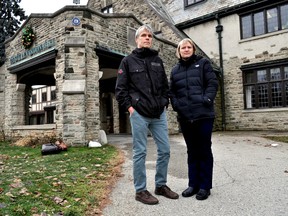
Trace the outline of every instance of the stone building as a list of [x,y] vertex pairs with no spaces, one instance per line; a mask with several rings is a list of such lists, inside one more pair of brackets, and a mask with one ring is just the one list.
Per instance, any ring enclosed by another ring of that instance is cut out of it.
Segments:
[[[33,134],[33,136],[56,135],[62,138],[70,145],[83,145],[92,140],[97,140],[99,130],[104,130],[108,133],[130,133],[128,112],[121,109],[115,101],[114,90],[118,67],[122,58],[135,48],[134,35],[136,29],[143,24],[148,24],[153,28],[155,36],[153,48],[159,51],[164,63],[168,77],[172,66],[177,62],[175,54],[176,44],[187,35],[175,27],[164,3],[170,1],[144,0],[135,1],[131,0],[89,0],[86,6],[67,6],[51,14],[31,14],[14,36],[5,42],[7,60],[0,70],[0,107],[3,111],[0,115],[1,131],[7,139],[14,139]],[[48,108],[53,110],[55,122],[48,122],[38,125],[29,125],[29,108],[32,89],[34,85],[55,86],[56,96],[55,106]],[[170,134],[178,133],[179,129],[175,114],[170,106],[168,110],[168,122]],[[217,111],[216,129],[222,128],[222,96],[219,92],[216,103]],[[197,45],[197,53],[208,57],[205,53]],[[219,70],[218,66],[212,61],[215,72]]]
[[222,87],[222,118],[223,128],[227,130],[275,130],[288,131],[288,4],[287,0],[266,1],[262,0],[227,0],[223,1],[213,0],[153,0],[154,3],[169,15],[169,22],[174,24],[178,29],[182,31],[188,36],[221,68],[223,81]]
[[[7,60],[0,70],[0,107],[4,111],[0,113],[1,129],[7,139],[15,139],[28,135],[41,136],[49,134],[55,134],[61,137],[70,145],[83,145],[92,140],[98,140],[98,130],[102,129],[110,133],[130,133],[128,114],[126,110],[122,110],[115,101],[114,91],[118,67],[122,58],[131,52],[135,47],[134,32],[139,26],[145,23],[151,24],[155,31],[166,28],[170,35],[168,40],[162,35],[155,35],[153,48],[159,51],[168,74],[172,66],[176,63],[174,42],[180,37],[160,22],[150,23],[136,14],[143,14],[143,7],[133,14],[123,10],[120,14],[125,1],[115,1],[115,14],[105,14],[100,11],[107,7],[106,2],[90,0],[87,6],[67,6],[51,14],[31,14],[14,36],[5,42]],[[34,85],[56,86],[55,122],[51,124],[29,125],[29,108],[32,89]],[[170,108],[169,125],[169,133],[178,133],[176,118]],[[147,7],[147,17],[155,20],[151,15],[153,11]],[[130,1],[130,12],[133,7],[134,1]]]

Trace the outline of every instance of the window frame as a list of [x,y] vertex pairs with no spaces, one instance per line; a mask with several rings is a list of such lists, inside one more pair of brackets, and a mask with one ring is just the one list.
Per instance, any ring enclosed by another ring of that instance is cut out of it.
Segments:
[[[281,23],[283,22],[283,17],[287,17],[288,15],[288,14],[282,14],[283,11],[285,11],[281,9],[288,6],[288,3],[282,4],[284,3],[277,5],[270,5],[264,8],[261,8],[261,10],[255,10],[247,12],[248,13],[239,14],[240,28],[240,37],[241,39],[245,39],[253,37],[270,33],[283,30],[288,28],[288,19],[285,24]],[[264,17],[263,21],[264,27],[264,32],[261,34],[256,34],[255,19],[254,20],[255,16],[256,15],[262,13]],[[275,8],[276,10],[276,19],[275,17],[273,18],[277,20],[277,26],[275,30],[271,31],[269,29],[269,19],[267,13]],[[246,23],[247,29],[249,33],[252,33],[247,36],[243,35],[246,29],[245,28],[245,21]],[[250,20],[243,20],[247,18],[247,17],[251,19]]]
[[113,13],[113,5],[111,4],[112,5],[108,5],[101,9],[101,12],[104,13],[109,14]]
[[208,1],[206,0],[192,0],[195,2],[191,3],[188,3],[189,0],[184,0],[184,8],[185,8],[196,5],[203,2]]
[[[241,69],[243,73],[242,75],[243,83],[243,88],[244,110],[253,110],[283,108],[288,108],[288,78],[287,73],[288,63],[287,65],[288,58],[275,61],[270,61],[263,64],[255,64],[242,66]],[[261,106],[261,100],[260,102],[261,95],[259,91],[259,87],[267,84],[267,96],[266,100],[267,106]],[[257,71],[266,71],[267,80],[263,80],[259,81],[257,79]],[[271,79],[272,70],[277,68],[281,69],[280,70],[280,79]],[[256,91],[248,95],[249,92],[245,90],[250,87]],[[282,96],[277,96],[277,92],[272,91],[280,87],[280,91],[278,93]],[[274,105],[278,103],[283,103],[280,105]],[[249,79],[249,83],[247,78],[249,73]],[[277,97],[281,98],[278,102]],[[284,76],[286,71],[286,73],[286,77]],[[279,83],[277,88],[277,83]],[[285,72],[284,68],[286,68]],[[251,104],[251,106],[247,105]]]

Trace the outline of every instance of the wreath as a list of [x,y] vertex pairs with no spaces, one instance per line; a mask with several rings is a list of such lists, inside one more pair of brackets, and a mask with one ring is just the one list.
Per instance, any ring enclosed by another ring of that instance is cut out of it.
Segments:
[[35,35],[31,26],[29,26],[22,29],[22,45],[23,45],[25,49],[29,49],[32,45],[34,41],[35,37]]

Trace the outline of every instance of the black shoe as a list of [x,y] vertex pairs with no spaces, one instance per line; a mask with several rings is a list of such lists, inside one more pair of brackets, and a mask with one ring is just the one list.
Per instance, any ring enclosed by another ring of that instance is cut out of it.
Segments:
[[200,189],[196,196],[196,199],[199,200],[203,200],[207,199],[210,194],[210,189],[208,190]]
[[166,197],[167,198],[174,199],[178,199],[179,197],[179,195],[171,190],[168,186],[164,185],[160,186],[162,187],[156,187],[155,192],[156,195],[161,195]]
[[192,188],[194,187],[188,187],[187,189],[182,192],[182,196],[185,197],[190,197],[197,193],[199,190],[197,189]]
[[157,202],[159,202],[157,198],[152,195],[151,194],[149,191],[145,190],[146,191],[137,192],[135,198],[136,200],[141,202],[145,204],[154,205],[159,203]]

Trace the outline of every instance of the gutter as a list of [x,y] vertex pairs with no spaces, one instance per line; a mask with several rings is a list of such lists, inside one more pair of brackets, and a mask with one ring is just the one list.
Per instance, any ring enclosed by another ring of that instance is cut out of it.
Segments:
[[218,14],[216,14],[215,17],[217,21],[216,31],[218,34],[218,40],[219,52],[220,74],[220,82],[221,100],[221,105],[222,127],[222,131],[226,131],[226,109],[225,102],[224,79],[223,60],[222,40],[222,35],[223,27],[221,24],[220,19]]

